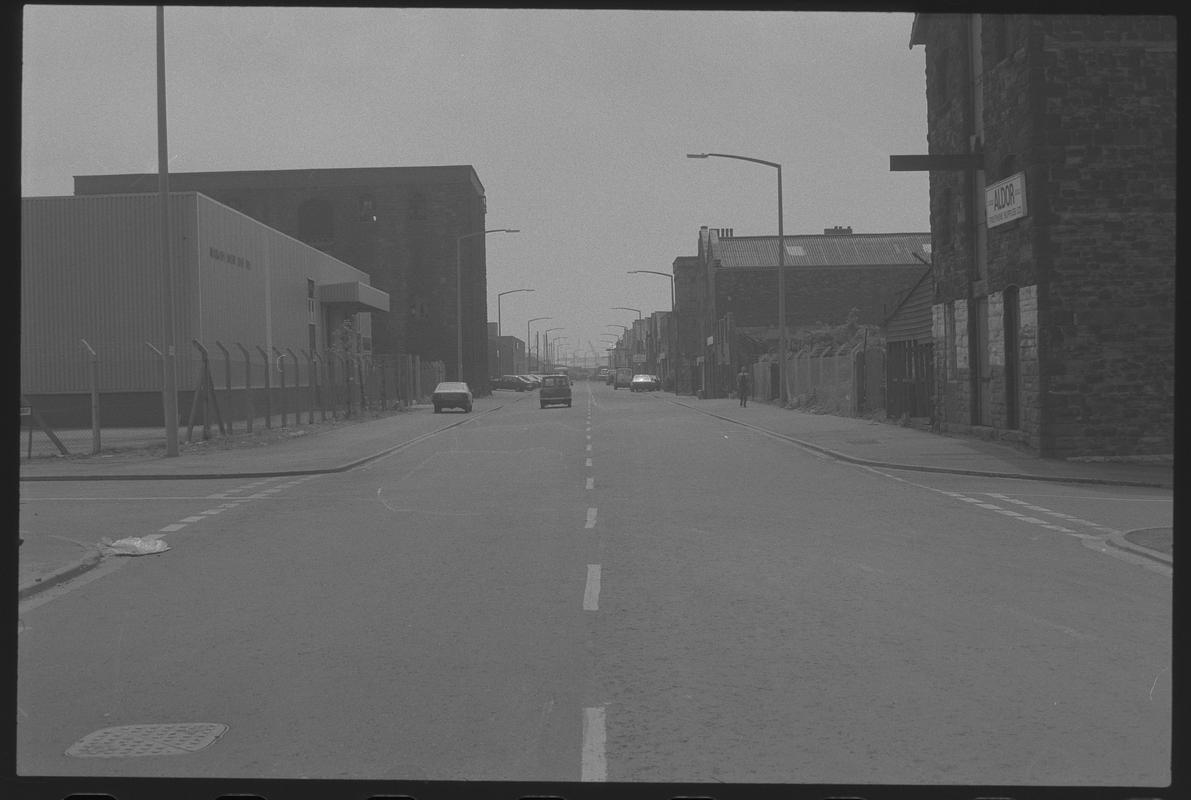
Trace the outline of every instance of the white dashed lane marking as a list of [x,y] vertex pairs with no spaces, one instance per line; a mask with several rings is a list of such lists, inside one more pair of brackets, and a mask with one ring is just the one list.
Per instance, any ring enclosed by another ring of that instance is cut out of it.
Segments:
[[597,514],[597,508],[593,507],[589,507],[587,510],[587,516],[585,526],[585,528],[590,529],[595,527]]
[[601,566],[597,564],[589,564],[587,567],[587,576],[583,602],[583,609],[586,611],[597,611],[599,598],[601,578]]

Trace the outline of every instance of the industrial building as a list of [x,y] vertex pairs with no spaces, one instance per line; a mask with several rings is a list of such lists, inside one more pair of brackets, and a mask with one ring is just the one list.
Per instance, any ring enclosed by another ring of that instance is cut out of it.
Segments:
[[[157,193],[24,198],[21,207],[21,303],[20,382],[23,395],[53,427],[89,426],[92,359],[97,363],[105,426],[161,426],[167,277],[161,251],[161,201]],[[216,365],[219,386],[264,391],[266,374],[278,402],[282,378],[288,378],[291,387],[309,385],[312,363],[334,370],[335,354],[352,359],[368,355],[372,336],[371,315],[389,310],[389,295],[370,285],[368,274],[195,191],[172,193],[169,198],[169,231],[179,410],[186,410],[202,368],[204,347]]]
[[1174,16],[1071,14],[920,14],[915,17],[909,45],[925,47],[928,155],[917,169],[929,169],[933,260],[933,417],[941,430],[1017,440],[1049,458],[1167,458],[1173,455],[1176,240],[1177,26]]
[[[449,377],[458,377],[458,330],[462,329],[462,377],[477,395],[488,392],[485,191],[471,165],[170,173],[170,190],[199,192],[367,273],[373,286],[391,296],[390,309],[373,314],[372,348],[378,363],[403,355],[418,356],[422,362],[444,362]],[[75,195],[150,192],[157,184],[157,174],[75,176]],[[456,310],[462,305],[462,322]]]

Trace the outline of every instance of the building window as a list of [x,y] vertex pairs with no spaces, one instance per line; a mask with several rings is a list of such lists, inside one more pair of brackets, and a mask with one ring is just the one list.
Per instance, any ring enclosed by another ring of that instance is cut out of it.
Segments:
[[298,238],[307,243],[325,243],[334,240],[334,210],[330,201],[322,197],[315,197],[304,202],[298,209]]

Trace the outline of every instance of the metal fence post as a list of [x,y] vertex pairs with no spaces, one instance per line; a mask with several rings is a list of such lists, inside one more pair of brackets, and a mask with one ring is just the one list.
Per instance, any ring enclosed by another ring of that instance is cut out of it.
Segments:
[[240,349],[244,356],[245,362],[245,368],[246,428],[248,433],[252,433],[255,413],[252,397],[251,378],[251,361],[250,354],[246,348],[240,343],[236,341],[236,346]]
[[281,428],[287,427],[287,409],[288,405],[286,401],[286,378],[284,362],[285,355],[274,346],[273,352],[276,357],[277,367],[280,374],[280,406]]
[[232,408],[232,383],[230,354],[226,347],[216,339],[216,344],[223,353],[225,361],[225,377],[228,407],[227,434],[233,433],[233,426],[234,414]]
[[79,339],[90,355],[89,372],[91,403],[92,439],[92,454],[97,456],[101,451],[101,444],[99,410],[99,366],[97,354],[85,339]]
[[261,354],[264,360],[265,390],[265,421],[267,429],[271,429],[272,402],[271,401],[271,379],[269,367],[269,355],[261,346],[257,345],[256,348]]

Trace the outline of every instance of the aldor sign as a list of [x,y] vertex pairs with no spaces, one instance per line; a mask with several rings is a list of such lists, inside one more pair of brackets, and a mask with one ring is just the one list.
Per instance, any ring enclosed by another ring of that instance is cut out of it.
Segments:
[[1020,172],[1010,177],[986,187],[986,215],[987,227],[991,228],[1019,218],[1025,217],[1027,213],[1026,203],[1025,174]]

